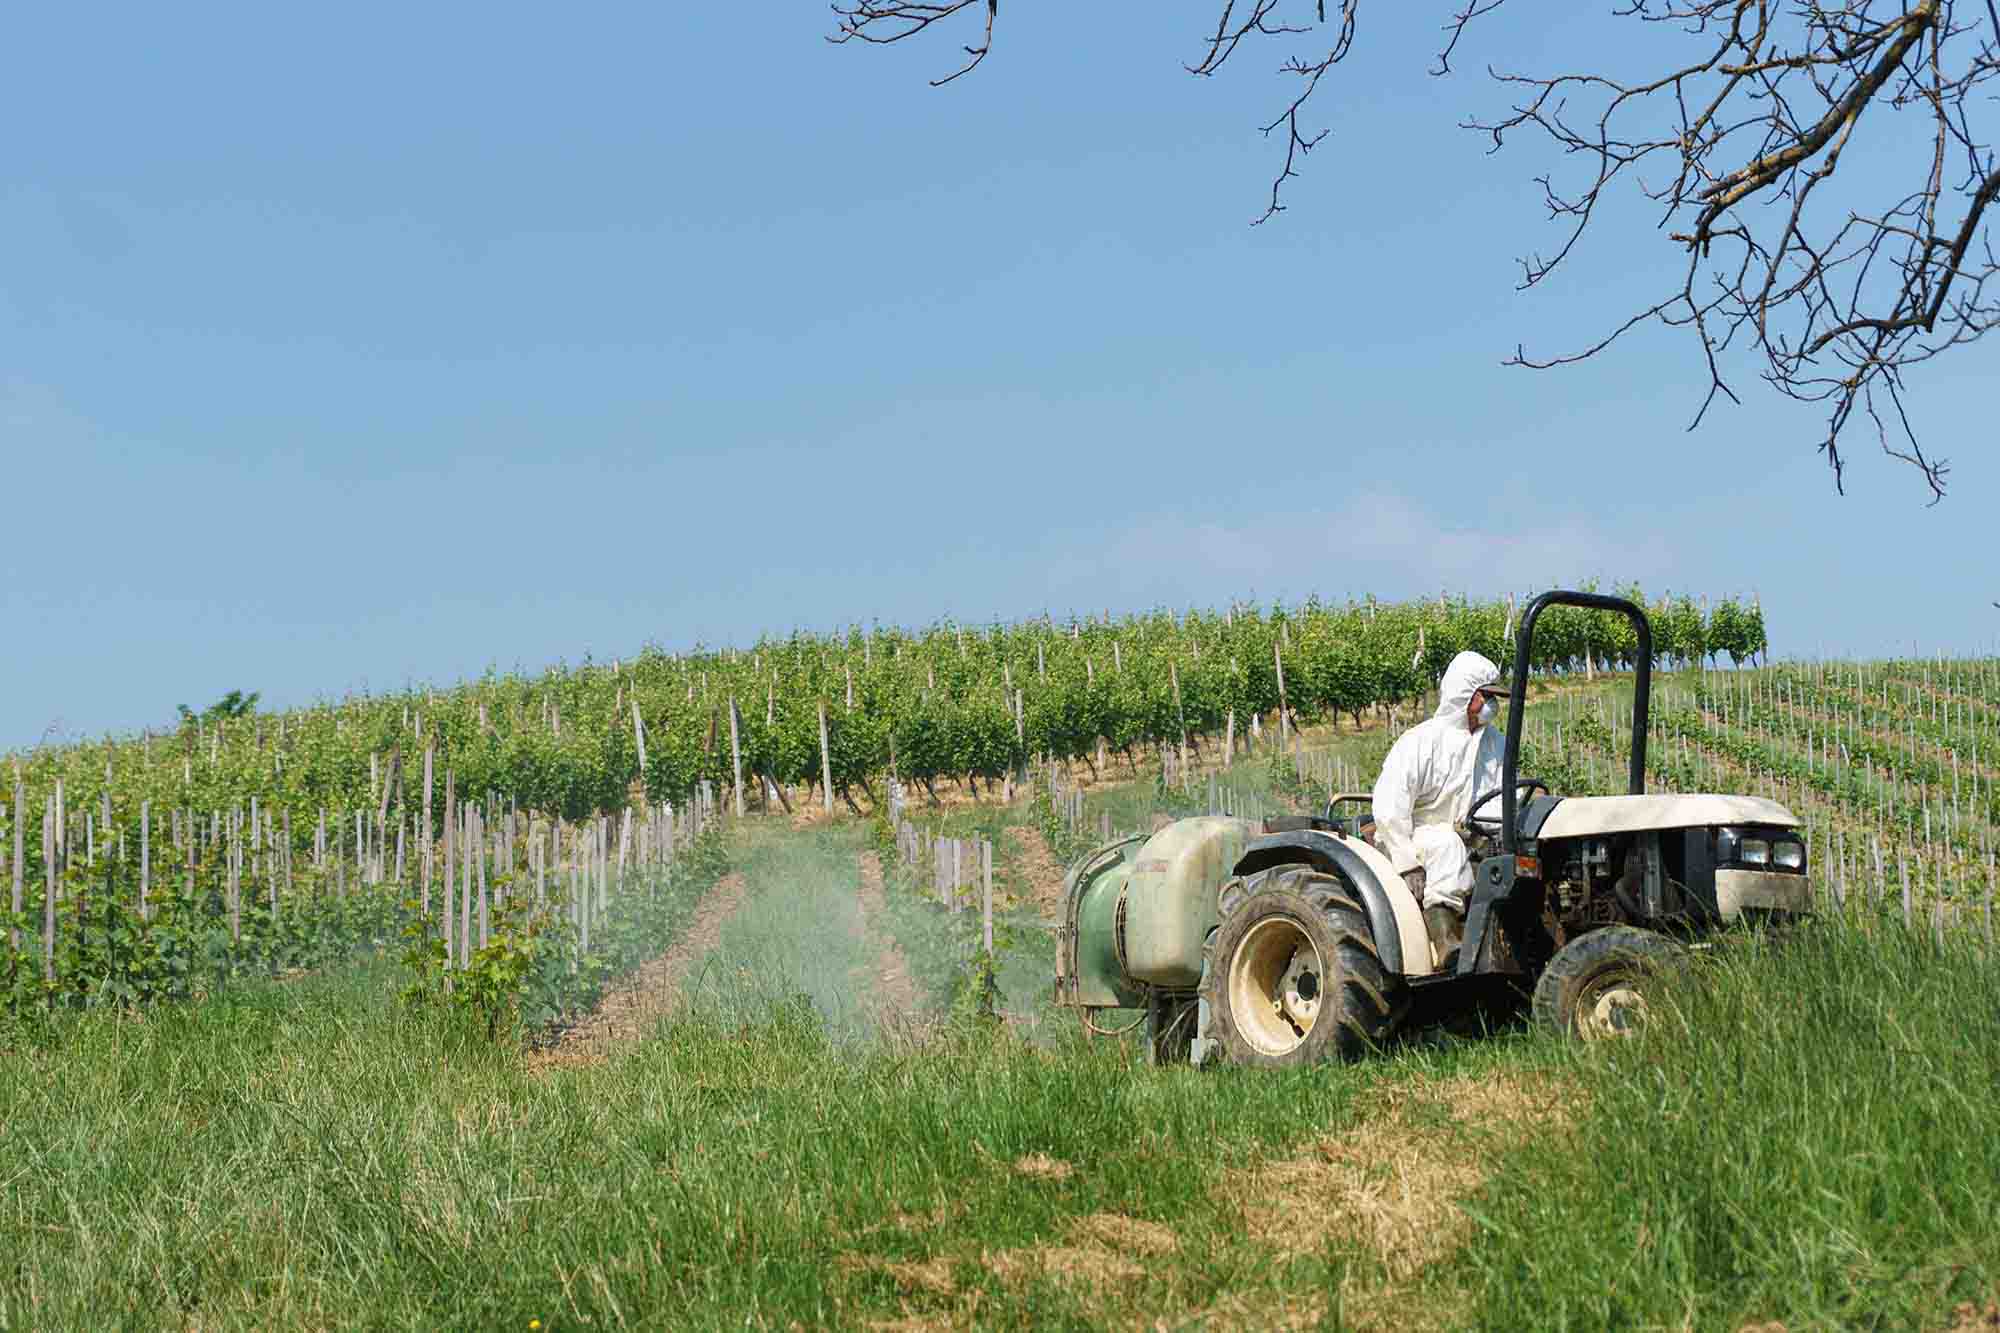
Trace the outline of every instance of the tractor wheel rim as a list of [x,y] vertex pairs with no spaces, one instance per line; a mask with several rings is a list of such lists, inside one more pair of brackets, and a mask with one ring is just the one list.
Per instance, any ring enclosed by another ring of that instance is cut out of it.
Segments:
[[1592,1037],[1627,1037],[1633,1035],[1646,1021],[1648,1006],[1643,993],[1629,982],[1621,980],[1610,984],[1598,991],[1585,1011],[1585,1035]]
[[1259,920],[1244,934],[1229,963],[1226,989],[1234,1024],[1247,1043],[1261,1053],[1273,1056],[1287,1055],[1302,1044],[1315,1024],[1324,982],[1324,964],[1315,945],[1300,924],[1280,915]]

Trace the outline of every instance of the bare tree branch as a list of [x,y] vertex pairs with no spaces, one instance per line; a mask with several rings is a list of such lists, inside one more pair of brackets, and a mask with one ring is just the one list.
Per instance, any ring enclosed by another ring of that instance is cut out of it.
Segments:
[[[888,45],[919,35],[933,24],[981,4],[982,0],[947,0],[943,3],[911,3],[904,0],[862,0],[846,5],[836,2],[831,6],[836,18],[836,31],[826,39],[836,45],[856,40],[877,45]],[[983,0],[986,14],[984,37],[980,45],[963,47],[968,60],[953,73],[929,82],[932,87],[941,87],[972,71],[990,52],[994,22],[997,15],[997,0]]]
[[[1656,76],[1634,83],[1587,70],[1553,75],[1492,74],[1516,100],[1507,116],[1466,125],[1488,135],[1494,152],[1525,132],[1543,137],[1575,175],[1560,185],[1553,174],[1535,178],[1561,238],[1552,253],[1523,259],[1521,287],[1532,289],[1572,258],[1621,177],[1659,211],[1660,231],[1686,255],[1667,292],[1578,351],[1532,357],[1520,346],[1506,363],[1542,370],[1595,357],[1641,324],[1689,330],[1700,346],[1710,383],[1688,428],[1698,425],[1718,396],[1738,401],[1723,372],[1747,355],[1776,392],[1826,411],[1817,446],[1844,492],[1843,435],[1858,407],[1873,424],[1879,449],[1918,471],[1935,502],[1944,495],[1949,463],[1922,448],[1906,407],[1909,371],[2000,326],[2000,273],[1988,221],[2000,192],[1992,81],[2000,76],[2000,5],[1992,0],[1625,0],[1615,16],[1649,26],[1660,52]],[[1353,50],[1359,0],[1211,0],[1220,10],[1189,72],[1213,77],[1249,42],[1300,43],[1332,26],[1332,44],[1285,57],[1278,71],[1299,78],[1295,94],[1261,132],[1284,137],[1284,155],[1259,224],[1284,211],[1283,189],[1330,131],[1307,116],[1323,78]],[[899,42],[980,3],[835,2],[838,30],[831,41]],[[1923,128],[1903,179],[1888,189],[1837,175],[1850,147],[1907,144],[1912,119]],[[1432,74],[1447,74],[1467,28],[1506,0],[1454,0]],[[942,84],[973,69],[990,50],[996,0],[986,0],[986,37]],[[1878,399],[1893,409],[1896,431],[1888,429]]]

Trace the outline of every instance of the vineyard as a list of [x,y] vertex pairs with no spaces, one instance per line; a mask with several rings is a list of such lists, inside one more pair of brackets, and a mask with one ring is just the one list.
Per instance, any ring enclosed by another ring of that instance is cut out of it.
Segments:
[[[1768,793],[1806,820],[1823,923],[1780,949],[1753,937],[1710,958],[1663,1041],[1588,1054],[1528,1031],[1413,1041],[1358,1064],[1242,1074],[1144,1069],[1129,1042],[1085,1039],[1046,1003],[1054,950],[1043,919],[1066,856],[1177,814],[1279,812],[1369,785],[1392,738],[1421,709],[1433,659],[1465,642],[1499,654],[1507,609],[1430,604],[999,630],[790,644],[410,693],[25,756],[2,847],[21,884],[1,1041],[21,1075],[0,1085],[15,1174],[3,1236],[29,1257],[0,1289],[0,1323],[33,1326],[743,1326],[1376,1327],[1943,1326],[2000,1292],[1991,1093],[2000,1043],[1990,912],[2000,821],[2000,659],[1743,665],[1692,650],[1655,674],[1647,763],[1653,789]],[[1548,661],[1529,680],[1524,771],[1574,794],[1622,790],[1632,687],[1614,638]],[[534,806],[480,757],[530,743],[567,746],[603,802]],[[952,730],[991,684],[1013,693],[1002,768],[964,767]],[[563,1047],[621,987],[672,990],[650,1024]],[[883,747],[845,786],[870,819],[824,818],[843,790],[812,773],[869,727]],[[789,711],[810,765],[767,766],[756,719]],[[1374,692],[1336,695],[1332,670],[1374,624]],[[906,705],[942,728],[944,762],[916,768]],[[1060,701],[1133,708],[1090,715],[1065,745],[1046,726]],[[527,1044],[460,1021],[506,996]],[[697,762],[679,796],[659,775],[681,732]],[[1217,660],[1245,692],[1191,702]],[[734,818],[738,756],[756,817]]]
[[[0,846],[12,869],[6,1000],[125,1003],[201,993],[223,977],[309,968],[408,937],[444,971],[501,965],[516,982],[538,976],[536,1014],[593,991],[590,932],[606,891],[581,907],[572,881],[579,865],[598,882],[631,866],[669,867],[720,802],[742,814],[748,789],[762,806],[883,809],[891,779],[936,800],[943,780],[978,798],[1004,794],[1031,765],[1073,765],[1096,779],[1137,776],[1142,762],[1225,763],[1274,729],[1279,743],[1306,725],[1361,719],[1421,697],[1454,653],[1467,648],[1507,658],[1512,604],[1443,600],[1397,605],[1362,603],[1077,621],[792,637],[743,650],[637,659],[331,703],[289,712],[240,715],[241,693],[167,733],[43,748],[11,757],[14,780]],[[1670,661],[1746,660],[1766,647],[1760,610],[1724,600],[1708,611],[1687,597],[1657,604],[1656,654]],[[1539,669],[1572,676],[1628,664],[1635,645],[1622,619],[1564,609],[1544,621]],[[536,941],[525,959],[512,946],[519,936]]]
[[[776,799],[875,800],[886,774],[928,788],[948,778],[980,790],[1035,757],[1136,771],[1136,750],[1167,743],[1235,747],[1257,726],[1363,715],[1420,696],[1462,648],[1510,660],[1511,603],[1432,602],[1228,610],[1058,623],[1049,618],[981,629],[943,625],[921,632],[877,628],[824,638],[800,634],[741,650],[674,655],[649,650],[632,659],[333,702],[283,713],[212,719],[190,713],[171,731],[48,747],[10,756],[16,785],[36,809],[63,784],[67,808],[85,819],[108,798],[115,818],[128,827],[140,808],[216,812],[261,805],[313,818],[290,829],[296,848],[318,835],[318,811],[340,812],[328,836],[351,847],[353,811],[410,819],[421,813],[420,772],[439,782],[450,771],[460,792],[576,822],[626,809],[635,795],[681,806],[705,782],[717,791],[768,790]],[[1745,661],[1766,650],[1761,610],[1726,599],[1708,611],[1686,596],[1654,605],[1656,658],[1664,662]],[[1622,619],[1563,609],[1544,620],[1536,669],[1567,673],[1628,663],[1634,646]]]

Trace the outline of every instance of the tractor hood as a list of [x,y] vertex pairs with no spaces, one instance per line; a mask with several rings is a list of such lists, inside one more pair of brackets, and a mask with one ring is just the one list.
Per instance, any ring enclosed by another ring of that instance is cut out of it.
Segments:
[[1534,836],[1550,839],[1662,829],[1747,824],[1795,827],[1799,821],[1790,811],[1775,801],[1755,796],[1707,794],[1662,794],[1561,798]]

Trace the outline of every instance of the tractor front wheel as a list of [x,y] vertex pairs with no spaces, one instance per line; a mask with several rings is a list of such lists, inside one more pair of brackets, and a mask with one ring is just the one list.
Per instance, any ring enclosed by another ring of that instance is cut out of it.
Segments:
[[1551,960],[1535,986],[1532,1010],[1537,1025],[1588,1041],[1633,1034],[1642,1026],[1655,1006],[1661,982],[1684,965],[1689,955],[1679,943],[1657,932],[1614,924],[1572,939]]
[[1374,944],[1365,913],[1344,882],[1302,866],[1274,870],[1225,917],[1208,941],[1204,988],[1209,1007],[1209,1032],[1231,1063],[1267,1067],[1289,1067],[1362,1054],[1388,1039],[1407,1005],[1401,981],[1387,973]]

